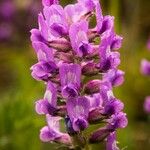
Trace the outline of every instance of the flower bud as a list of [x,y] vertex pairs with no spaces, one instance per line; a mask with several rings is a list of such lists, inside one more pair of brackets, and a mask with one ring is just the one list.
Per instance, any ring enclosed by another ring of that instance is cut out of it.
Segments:
[[106,118],[106,116],[102,115],[102,108],[97,108],[93,109],[93,110],[89,112],[89,115],[88,120],[90,124],[93,124],[101,122],[102,120]]
[[53,40],[49,42],[49,46],[60,51],[64,51],[65,52],[69,50],[70,49],[71,49],[70,41],[69,43],[68,41],[64,39],[60,39],[58,40]]
[[88,82],[84,87],[84,92],[87,94],[92,94],[100,92],[100,88],[101,80],[92,80]]
[[100,71],[96,68],[96,64],[92,62],[90,62],[86,64],[82,67],[82,71],[83,75],[89,76],[94,75],[95,75]]
[[104,140],[112,131],[109,129],[105,127],[103,128],[101,128],[96,131],[92,133],[89,139],[89,142],[92,143],[98,143]]

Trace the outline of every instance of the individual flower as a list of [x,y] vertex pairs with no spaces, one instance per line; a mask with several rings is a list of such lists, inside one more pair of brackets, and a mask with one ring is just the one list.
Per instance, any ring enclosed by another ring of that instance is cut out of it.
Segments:
[[56,85],[53,83],[49,81],[47,84],[46,93],[45,91],[44,98],[36,102],[36,107],[35,105],[36,111],[39,115],[40,114],[55,114],[55,113],[57,109],[57,94]]
[[144,109],[146,113],[150,113],[150,96],[149,96],[147,97],[146,98],[144,104]]
[[81,76],[81,67],[77,64],[62,64],[59,71],[60,75],[61,82],[62,92],[62,96],[66,98],[71,97],[75,97],[79,95],[80,84]]
[[106,75],[105,73],[103,77],[104,81],[109,81],[112,85],[113,86],[120,86],[124,81],[124,75],[125,73],[123,71],[114,69],[111,69],[111,71],[110,69]]
[[144,59],[141,61],[141,73],[148,76],[149,74],[150,76],[150,62],[148,60]]
[[87,120],[89,112],[89,100],[88,102],[87,98],[83,97],[79,97],[74,99],[72,98],[68,99],[67,104],[67,109],[68,115],[71,121],[73,129],[76,131],[84,130],[84,129],[88,127],[88,123]]
[[117,67],[120,63],[120,54],[117,52],[113,52],[111,48],[112,40],[112,39],[111,35],[107,35],[107,34],[103,36],[102,35],[102,40],[99,48],[100,62],[100,66],[99,66],[101,71],[103,72],[107,72],[109,69],[113,69],[117,68]]
[[119,150],[118,145],[117,147],[116,134],[117,133],[114,132],[110,133],[110,134],[107,138],[106,146],[106,150]]
[[46,116],[47,122],[48,125],[42,128],[40,132],[40,139],[44,142],[50,142],[55,141],[59,143],[70,144],[71,142],[70,136],[68,134],[60,132],[60,126],[59,121],[62,119],[59,117],[53,117],[49,115]]
[[71,25],[69,32],[69,34],[71,42],[73,49],[78,56],[80,57],[88,55],[90,52],[91,54],[92,49],[91,45],[89,43],[87,35],[88,29],[88,22],[84,20],[79,22],[72,24],[74,25]]
[[59,0],[42,0],[43,7],[44,6],[51,6],[53,4],[59,4]]
[[108,128],[112,129],[113,130],[117,129],[118,128],[125,128],[127,126],[128,122],[127,118],[125,113],[121,112],[117,113],[119,114],[114,114],[110,120],[109,121],[110,125],[109,123]]

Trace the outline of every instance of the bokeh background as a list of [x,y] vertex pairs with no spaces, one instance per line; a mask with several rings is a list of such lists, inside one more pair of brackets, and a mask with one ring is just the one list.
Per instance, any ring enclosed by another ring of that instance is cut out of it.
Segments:
[[[54,145],[42,143],[39,139],[39,129],[45,125],[44,117],[39,117],[34,110],[34,104],[37,99],[42,98],[45,90],[45,86],[42,82],[38,82],[33,79],[30,74],[30,66],[36,62],[36,57],[34,51],[31,46],[30,37],[30,29],[37,26],[37,15],[41,9],[41,0],[0,0],[0,150],[52,150],[56,148],[61,149],[58,145]],[[142,58],[146,58],[150,60],[150,51],[147,50],[146,44],[150,34],[150,0],[101,0],[101,4],[104,12],[104,14],[110,14],[115,16],[115,30],[124,37],[124,42],[121,51],[121,58],[122,62],[120,68],[126,72],[125,79],[125,83],[120,87],[115,89],[115,95],[125,103],[125,112],[127,113],[129,120],[128,128],[119,130],[118,135],[119,146],[123,149],[134,150],[150,150],[150,119],[143,109],[143,104],[145,96],[150,95],[150,77],[143,76],[140,72],[140,62]],[[60,0],[63,5],[72,2],[71,0]],[[93,150],[100,149],[100,147],[94,147]]]

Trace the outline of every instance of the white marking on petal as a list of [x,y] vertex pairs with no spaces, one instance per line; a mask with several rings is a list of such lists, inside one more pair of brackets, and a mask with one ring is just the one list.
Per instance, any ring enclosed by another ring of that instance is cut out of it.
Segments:
[[78,105],[79,106],[75,106],[74,109],[74,113],[77,118],[80,114],[84,114],[84,108],[83,107]]
[[47,99],[50,104],[52,100],[52,92],[48,90],[47,90],[44,96],[44,99]]

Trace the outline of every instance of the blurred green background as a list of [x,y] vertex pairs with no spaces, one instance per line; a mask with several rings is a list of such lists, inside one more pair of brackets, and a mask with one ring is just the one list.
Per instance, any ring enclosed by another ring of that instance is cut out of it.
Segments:
[[[37,14],[41,9],[41,4],[40,0],[9,0],[14,2],[15,6],[15,10],[12,16],[6,20],[0,16],[0,24],[6,24],[11,25],[12,29],[11,35],[7,37],[0,39],[0,150],[52,150],[61,146],[56,144],[42,143],[39,139],[39,129],[45,125],[44,117],[37,116],[34,110],[34,104],[36,100],[42,98],[45,90],[45,86],[42,82],[38,82],[33,79],[30,74],[30,66],[36,62],[36,56],[31,46],[31,43],[29,38],[30,34],[30,29],[37,26]],[[139,67],[140,69],[140,62],[142,58],[146,58],[150,60],[150,50],[149,53],[145,45],[150,34],[150,0],[101,0],[101,4],[104,12],[104,14],[110,14],[115,16],[115,25],[116,31],[124,37],[124,41],[122,49],[120,50],[122,62],[120,68],[126,72],[125,79],[125,83],[120,87],[115,89],[115,95],[125,103],[125,111],[127,114],[129,119],[129,123],[127,128],[119,130],[118,135],[119,146],[123,149],[134,150],[150,150],[150,122],[147,115],[143,110],[143,104],[145,96],[150,95],[150,77],[146,77],[140,74]],[[60,0],[63,5],[71,2],[70,0]],[[104,149],[99,146],[93,148],[94,150],[99,149]],[[0,5],[1,7],[4,0],[0,0]]]

